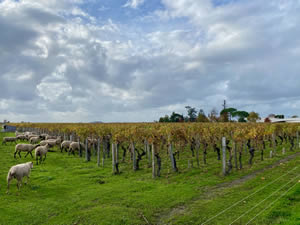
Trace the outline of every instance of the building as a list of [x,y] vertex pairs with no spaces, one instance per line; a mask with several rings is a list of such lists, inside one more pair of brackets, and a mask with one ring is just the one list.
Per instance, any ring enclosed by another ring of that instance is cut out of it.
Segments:
[[265,122],[265,119],[269,118],[267,119],[269,119],[271,123],[300,123],[300,118],[287,118],[281,119],[273,117],[267,117],[267,118],[263,118],[257,122]]
[[2,124],[2,132],[15,132],[16,131],[16,127],[15,126],[11,126],[6,124]]

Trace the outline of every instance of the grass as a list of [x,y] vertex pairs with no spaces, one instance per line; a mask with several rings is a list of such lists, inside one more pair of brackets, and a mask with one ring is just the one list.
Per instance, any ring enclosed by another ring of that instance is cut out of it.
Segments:
[[[244,170],[233,170],[231,175],[224,177],[220,174],[221,170],[220,162],[216,160],[216,154],[210,150],[207,157],[208,165],[201,164],[200,168],[188,168],[188,160],[191,154],[188,150],[180,156],[178,161],[179,173],[172,173],[170,162],[164,150],[162,154],[162,174],[160,178],[152,179],[151,174],[151,168],[147,168],[147,159],[141,160],[141,170],[133,173],[131,163],[127,162],[120,165],[121,174],[112,176],[111,161],[107,159],[104,167],[97,167],[94,155],[91,162],[85,162],[84,158],[69,156],[65,153],[55,152],[49,152],[45,163],[38,166],[34,164],[31,174],[30,184],[22,186],[19,194],[14,180],[11,185],[10,194],[6,196],[6,178],[9,168],[13,165],[32,160],[30,155],[24,160],[24,152],[21,159],[13,159],[14,144],[0,145],[0,224],[148,224],[166,223],[177,224],[199,224],[240,199],[248,195],[263,185],[275,179],[298,164],[300,160],[299,156],[288,162],[263,172],[257,176],[239,184],[215,188],[220,184],[233,181],[263,168],[293,153],[288,151],[286,155],[279,154],[273,158],[266,157],[262,163],[256,155],[253,167],[247,165],[248,156],[243,158]],[[299,184],[261,215],[252,224],[299,224]],[[294,174],[290,174],[263,191],[254,196],[245,203],[234,208],[227,213],[213,220],[210,224],[228,224],[259,201],[269,195],[295,176],[299,169]],[[237,224],[243,224],[284,191],[285,189],[272,198],[240,220]],[[4,134],[0,133],[1,140]],[[12,132],[9,136],[13,136]]]

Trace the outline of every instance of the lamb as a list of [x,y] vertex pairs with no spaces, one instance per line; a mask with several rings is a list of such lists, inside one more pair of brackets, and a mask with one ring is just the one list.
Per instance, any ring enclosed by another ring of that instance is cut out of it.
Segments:
[[40,137],[36,136],[35,137],[31,137],[29,141],[31,144],[35,144],[39,142],[40,141]]
[[7,176],[7,195],[9,192],[9,188],[11,180],[15,178],[17,179],[17,187],[19,191],[22,184],[22,179],[25,175],[27,178],[27,180],[25,184],[27,184],[28,181],[29,183],[30,174],[31,170],[33,167],[33,162],[26,162],[28,163],[24,163],[13,166],[10,169]]
[[71,143],[73,142],[71,141],[63,141],[61,144],[61,151],[62,153],[64,149],[66,152],[67,152],[69,148]]
[[[35,149],[35,152],[36,162],[38,166],[38,156],[40,160],[40,165],[42,161],[45,161],[47,153],[49,149],[49,144],[44,145],[46,146],[40,146]],[[44,158],[43,160],[43,156],[45,156]]]
[[35,145],[29,144],[17,144],[15,147],[14,158],[16,158],[16,154],[18,153],[20,158],[21,158],[21,154],[20,154],[23,150],[23,152],[27,152],[26,156],[25,154],[25,159],[29,153],[33,159],[32,151],[39,146],[40,146],[39,144]]
[[3,137],[3,139],[2,144],[6,144],[6,142],[15,142],[16,144],[17,138],[15,137]]

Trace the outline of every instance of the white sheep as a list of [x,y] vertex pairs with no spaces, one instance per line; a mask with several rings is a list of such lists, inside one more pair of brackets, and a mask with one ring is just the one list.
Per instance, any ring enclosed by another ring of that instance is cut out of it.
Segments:
[[[69,153],[68,151],[69,156],[71,152],[74,156],[75,154],[75,150],[79,151],[79,142],[72,142],[69,147]],[[81,141],[80,143],[80,148],[83,150],[85,147],[83,143]]]
[[25,175],[27,178],[27,180],[25,184],[30,181],[29,180],[30,172],[33,167],[33,162],[26,162],[28,163],[24,163],[13,166],[10,169],[7,176],[7,195],[9,192],[9,188],[11,180],[15,178],[17,179],[17,187],[19,191],[22,184],[22,179]]
[[27,154],[25,155],[25,159],[29,153],[33,159],[32,151],[39,146],[40,146],[39,144],[35,145],[29,144],[17,144],[15,147],[14,158],[16,158],[16,154],[18,154],[21,159],[21,154],[19,153],[23,152],[27,152]]
[[27,139],[25,135],[21,134],[18,134],[16,137],[17,140],[23,140],[23,141]]
[[73,142],[71,141],[63,141],[61,144],[61,151],[62,153],[64,149],[66,152],[67,152],[69,148],[71,143]]
[[[46,146],[40,146],[35,149],[35,152],[36,162],[38,166],[38,156],[40,160],[40,165],[42,161],[45,161],[46,157],[48,151],[50,146],[49,145],[49,144],[44,145]],[[43,160],[43,156],[45,156],[44,158]]]
[[47,135],[45,138],[45,140],[54,139],[58,139],[56,138],[58,137],[54,136]]
[[60,139],[49,139],[47,140],[41,141],[40,144],[41,146],[45,146],[45,145],[49,144],[50,147],[54,147],[56,145],[60,145],[61,141]]
[[16,144],[17,138],[15,137],[3,137],[3,139],[2,144],[6,144],[8,142],[15,142]]
[[38,136],[33,136],[35,137],[31,137],[29,141],[31,144],[35,144],[39,142],[40,141],[40,137]]

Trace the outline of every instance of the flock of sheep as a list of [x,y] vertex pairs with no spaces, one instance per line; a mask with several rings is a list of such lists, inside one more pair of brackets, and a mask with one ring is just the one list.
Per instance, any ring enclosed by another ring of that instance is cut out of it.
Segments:
[[[16,137],[4,137],[2,144],[6,144],[12,142],[16,144],[15,149],[14,158],[16,158],[17,153],[21,159],[21,152],[26,152],[25,159],[29,153],[33,159],[32,151],[35,150],[36,164],[40,163],[45,160],[49,149],[55,146],[60,146],[61,152],[65,151],[73,154],[81,148],[83,149],[84,147],[83,143],[70,141],[65,139],[64,141],[62,137],[58,137],[47,135],[49,134],[44,134],[38,135],[32,132],[28,132],[22,133],[16,132]],[[27,177],[27,183],[29,180],[30,172],[33,167],[33,162],[28,162],[12,166],[10,169],[7,176],[7,193],[9,193],[9,189],[10,183],[13,178],[17,179],[17,185],[19,191],[21,186],[23,177]],[[89,139],[88,142],[89,147],[97,140]],[[21,143],[17,144],[18,140],[24,141],[26,140],[30,142],[30,144],[25,143]]]

